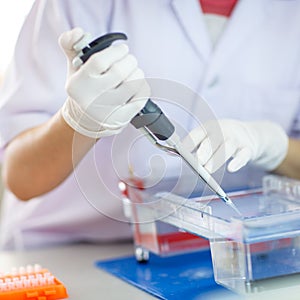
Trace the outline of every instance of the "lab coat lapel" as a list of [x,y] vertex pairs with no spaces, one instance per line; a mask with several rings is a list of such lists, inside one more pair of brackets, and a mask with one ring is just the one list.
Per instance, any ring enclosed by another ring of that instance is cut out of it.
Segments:
[[175,14],[180,24],[186,35],[189,42],[198,54],[201,59],[207,61],[210,55],[211,51],[211,43],[206,27],[205,21],[201,12],[201,8],[198,0],[188,0],[190,2],[187,6],[187,0],[175,0],[171,0],[171,4],[173,8]]
[[259,26],[263,21],[266,16],[266,5],[269,0],[239,0],[238,4],[229,20],[227,25],[211,56],[211,60],[209,66],[206,79],[208,82],[212,81],[222,67],[224,63],[234,57],[234,52],[239,53],[237,52],[242,51],[242,47],[247,45],[247,40],[250,34],[255,34],[259,30]]

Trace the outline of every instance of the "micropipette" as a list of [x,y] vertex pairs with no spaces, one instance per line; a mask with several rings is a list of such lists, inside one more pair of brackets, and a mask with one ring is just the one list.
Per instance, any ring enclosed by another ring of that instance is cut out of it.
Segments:
[[[164,150],[171,152],[180,156],[209,187],[218,197],[233,209],[240,215],[242,215],[232,201],[221,187],[215,180],[211,174],[200,164],[198,163],[196,159],[188,150],[183,147],[179,137],[175,131],[175,127],[158,106],[150,98],[144,107],[131,121],[131,123],[135,128],[140,129],[146,134],[155,145]],[[94,40],[83,48],[73,61],[73,65],[77,67],[87,61],[90,56],[110,46],[115,40],[126,40],[127,36],[123,33],[109,33]],[[164,141],[168,146],[160,144],[159,141]]]
[[[176,132],[174,126],[158,106],[150,98],[143,109],[131,120],[131,124],[138,129],[142,129],[154,144],[163,150],[179,155],[210,188],[219,198],[232,208],[240,215],[241,214],[230,198],[212,176],[196,159],[182,144],[179,137]],[[169,147],[160,144],[159,141],[164,141]]]

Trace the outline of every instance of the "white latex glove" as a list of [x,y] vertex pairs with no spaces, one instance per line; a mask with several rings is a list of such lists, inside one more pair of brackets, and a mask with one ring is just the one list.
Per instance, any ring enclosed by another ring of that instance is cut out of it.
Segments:
[[90,33],[84,32],[82,28],[77,27],[69,31],[62,33],[60,37],[59,38],[59,44],[63,51],[67,59],[68,75],[68,77],[72,75],[77,69],[77,68],[73,66],[72,61],[85,46],[92,41],[92,38]]
[[277,124],[267,121],[262,121],[244,122],[236,120],[226,119],[216,121],[207,122],[203,127],[199,127],[191,131],[187,137],[183,141],[183,145],[196,155],[200,162],[210,173],[214,173],[228,160],[232,158],[228,165],[228,171],[235,172],[250,162],[258,166],[267,171],[273,170],[280,165],[287,153],[288,143],[288,137],[282,128]]
[[82,29],[77,28],[62,34],[59,40],[60,44],[66,55],[68,60],[69,70],[66,85],[66,89],[69,96],[66,101],[62,109],[62,115],[65,120],[73,129],[82,134],[94,138],[98,138],[119,133],[145,105],[150,95],[150,89],[145,79],[142,71],[138,68],[136,60],[134,56],[129,54],[128,48],[125,44],[113,45],[100,52],[94,54],[77,70],[72,65],[72,59],[77,55],[79,50],[85,46],[85,40],[87,38]]

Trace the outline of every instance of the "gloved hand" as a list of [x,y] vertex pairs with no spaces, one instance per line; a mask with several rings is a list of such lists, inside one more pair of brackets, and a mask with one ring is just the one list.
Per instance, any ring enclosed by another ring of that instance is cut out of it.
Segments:
[[77,28],[62,34],[59,40],[61,46],[68,60],[68,74],[66,84],[66,89],[69,96],[66,101],[62,109],[62,115],[65,120],[73,129],[82,134],[94,138],[98,138],[119,133],[145,105],[150,95],[150,89],[145,79],[142,71],[138,68],[136,60],[134,56],[129,54],[128,48],[125,44],[113,45],[100,52],[93,54],[82,66],[77,69],[72,65],[72,60],[78,53],[78,51],[86,45],[85,41],[87,38],[82,29]]
[[282,128],[278,125],[272,122],[266,121],[262,121],[244,122],[236,120],[224,119],[223,120],[206,122],[203,127],[198,127],[191,131],[183,141],[183,145],[196,155],[200,162],[210,173],[214,173],[228,160],[232,158],[227,167],[229,172],[235,172],[250,162],[258,166],[267,171],[271,171],[278,167],[285,157],[287,153],[288,145],[288,137]]

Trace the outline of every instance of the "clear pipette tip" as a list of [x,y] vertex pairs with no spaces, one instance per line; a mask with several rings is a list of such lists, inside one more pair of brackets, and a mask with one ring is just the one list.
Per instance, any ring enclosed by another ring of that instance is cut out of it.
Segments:
[[228,196],[223,196],[225,197],[221,197],[222,200],[234,210],[239,214],[237,215],[243,216],[236,206]]

